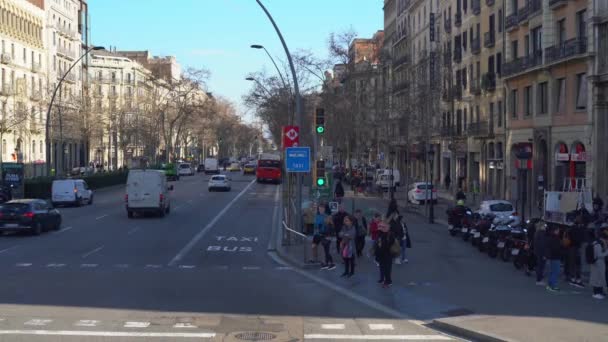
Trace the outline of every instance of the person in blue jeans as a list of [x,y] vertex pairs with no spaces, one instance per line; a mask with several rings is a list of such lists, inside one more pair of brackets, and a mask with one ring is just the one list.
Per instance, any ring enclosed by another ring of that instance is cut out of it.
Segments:
[[561,261],[563,253],[562,249],[562,245],[560,237],[560,231],[558,227],[553,227],[549,230],[549,234],[547,242],[547,257],[549,265],[549,273],[547,289],[549,291],[556,292],[560,290],[557,285],[558,280],[561,266]]
[[546,225],[543,221],[537,224],[537,228],[534,237],[534,253],[536,260],[536,284],[542,286],[546,285],[544,281],[543,282],[545,268],[547,257],[547,236]]

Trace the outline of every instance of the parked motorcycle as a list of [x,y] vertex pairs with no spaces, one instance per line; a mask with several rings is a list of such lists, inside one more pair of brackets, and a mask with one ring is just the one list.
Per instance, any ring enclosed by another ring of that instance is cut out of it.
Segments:
[[504,249],[506,245],[506,241],[511,231],[511,227],[508,225],[513,221],[507,217],[496,217],[488,233],[488,236],[481,241],[486,243],[485,249],[487,250],[488,254],[491,258],[496,258],[500,254],[502,254]]
[[471,232],[473,228],[474,219],[474,215],[472,211],[471,210],[467,208],[465,212],[465,216],[463,217],[462,224],[461,232],[462,234],[462,240],[467,241],[471,235]]
[[508,262],[512,256],[517,256],[524,248],[527,243],[527,230],[523,227],[519,226],[511,227],[510,234],[506,236],[505,245],[502,251],[501,257],[504,262]]
[[535,269],[536,265],[536,258],[535,258],[533,242],[536,229],[536,225],[542,220],[539,218],[534,218],[526,221],[524,230],[525,234],[525,243],[519,243],[520,248],[514,248],[512,251],[513,258],[513,263],[516,269],[521,269],[526,266],[526,275],[529,275]]
[[460,232],[461,232],[464,226],[464,219],[469,211],[471,210],[467,208],[462,206],[458,206],[447,209],[446,213],[448,217],[448,231],[451,236],[456,236]]
[[485,247],[482,241],[487,235],[490,228],[494,219],[494,215],[490,214],[478,214],[477,219],[475,222],[471,240],[473,246],[477,246],[480,252],[483,252]]

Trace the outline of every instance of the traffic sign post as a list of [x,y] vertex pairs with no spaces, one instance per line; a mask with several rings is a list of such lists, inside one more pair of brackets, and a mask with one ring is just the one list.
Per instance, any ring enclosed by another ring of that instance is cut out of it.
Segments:
[[283,148],[287,149],[287,148],[300,146],[299,145],[299,126],[283,126]]
[[290,147],[286,149],[285,156],[285,165],[287,172],[292,173],[306,173],[310,172],[311,165],[310,164],[310,147]]

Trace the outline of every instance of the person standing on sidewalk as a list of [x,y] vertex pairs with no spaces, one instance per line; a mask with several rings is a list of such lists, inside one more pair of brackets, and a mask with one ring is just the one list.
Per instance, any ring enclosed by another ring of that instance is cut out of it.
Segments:
[[340,276],[345,277],[352,277],[354,274],[355,263],[354,262],[355,253],[356,245],[355,247],[356,229],[354,225],[355,218],[347,215],[344,219],[344,224],[340,233],[342,239],[341,244],[341,256],[343,257],[345,265],[345,272]]
[[604,289],[607,285],[606,278],[605,279],[606,265],[605,258],[608,257],[608,227],[605,223],[599,230],[599,239],[592,242],[593,246],[593,255],[595,262],[590,263],[590,284],[593,288],[593,298],[598,299],[605,299]]
[[581,247],[585,237],[585,229],[581,216],[579,219],[567,232],[567,239],[562,240],[570,245],[566,246],[567,250],[566,260],[567,262],[567,280],[570,285],[581,288],[585,288],[581,278]]
[[369,233],[372,240],[372,241],[376,241],[378,237],[379,233],[379,225],[381,221],[381,214],[376,212],[369,226]]
[[[327,214],[325,205],[322,204],[318,206],[318,210],[315,219],[315,230],[319,237],[319,243],[322,247],[324,251],[325,262],[322,266],[322,269],[327,269],[331,270],[336,268],[330,251],[331,239],[330,229],[331,225],[329,223],[332,221],[327,219],[330,217]],[[314,237],[313,242],[314,244]]]
[[456,202],[457,201],[463,200],[461,201],[466,202],[466,196],[462,189],[463,188],[459,188],[455,198],[456,198]]
[[338,254],[340,254],[341,250],[341,246],[340,244],[342,239],[340,234],[343,226],[344,224],[344,219],[349,215],[345,210],[344,206],[340,205],[337,213],[334,214],[333,217],[334,228],[336,237],[336,249]]
[[543,286],[545,285],[544,280],[543,282],[544,276],[545,267],[547,260],[547,238],[546,223],[542,222],[539,222],[534,236],[534,253],[536,260],[536,285]]
[[548,281],[547,290],[554,292],[560,291],[557,285],[559,279],[559,275],[561,266],[562,252],[562,243],[560,237],[560,231],[558,227],[551,227],[547,243],[547,257],[549,264],[549,277]]
[[395,263],[398,264],[404,263],[408,261],[406,258],[405,243],[405,236],[404,225],[402,222],[402,217],[399,212],[396,200],[392,199],[389,203],[389,205],[386,216],[386,220],[389,225],[394,238],[398,240],[401,247],[401,255],[395,257]]
[[345,194],[345,192],[342,184],[339,180],[336,184],[334,192],[334,196],[337,202],[341,204],[342,202],[342,200]]
[[379,264],[380,278],[377,283],[384,285],[382,286],[386,288],[392,285],[392,276],[391,278],[393,258],[395,256],[391,254],[391,247],[395,242],[395,238],[390,230],[388,222],[380,221],[378,225],[379,234],[377,239],[374,243],[375,248],[374,249],[376,259]]
[[363,215],[361,209],[356,209],[354,214],[356,220],[355,224],[356,228],[356,251],[358,257],[362,257],[365,244],[365,240],[368,233],[368,228],[366,219]]

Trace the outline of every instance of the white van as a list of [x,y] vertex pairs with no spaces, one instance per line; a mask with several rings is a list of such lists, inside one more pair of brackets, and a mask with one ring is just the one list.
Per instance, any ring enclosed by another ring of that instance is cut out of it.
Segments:
[[141,170],[138,169],[134,170],[130,170],[128,176],[126,189],[125,202],[127,213],[129,218],[133,217],[135,213],[140,213],[151,212],[156,213],[163,217],[170,212],[170,198],[169,191],[173,190],[173,186],[168,184],[164,172],[159,170]]
[[391,186],[396,187],[400,186],[400,173],[398,169],[393,169],[392,172],[393,181],[391,182],[391,169],[383,169],[381,170],[377,170],[376,178],[376,186],[377,186],[383,189],[387,189],[391,187]]
[[69,204],[79,206],[86,204],[93,204],[93,191],[89,189],[87,183],[81,179],[65,179],[63,180],[54,180],[52,184],[52,196],[51,200],[54,206]]
[[214,158],[206,158],[204,162],[205,174],[216,173],[214,174],[219,174],[220,172],[218,160]]
[[179,176],[186,175],[190,176],[194,175],[194,170],[191,164],[189,163],[180,163],[178,166],[178,172]]

